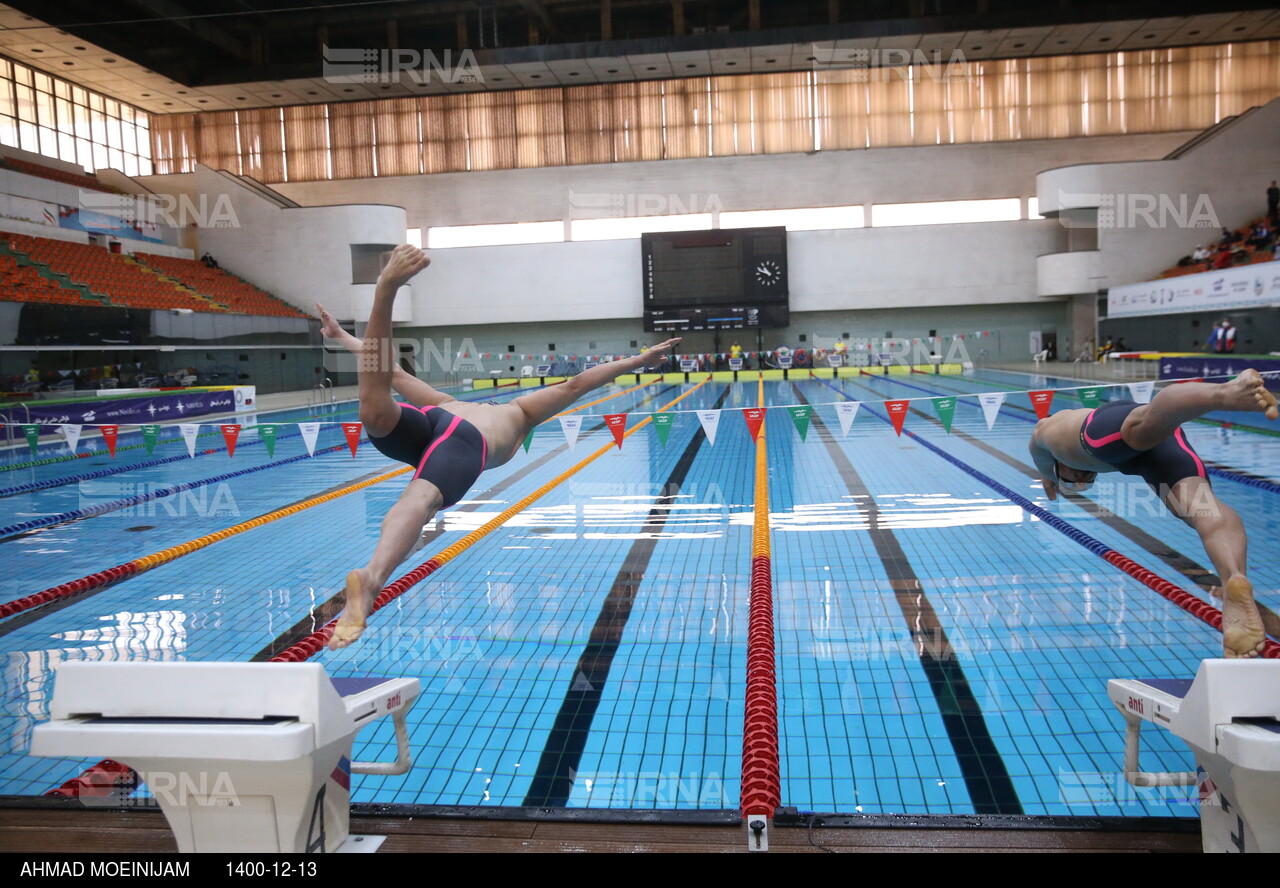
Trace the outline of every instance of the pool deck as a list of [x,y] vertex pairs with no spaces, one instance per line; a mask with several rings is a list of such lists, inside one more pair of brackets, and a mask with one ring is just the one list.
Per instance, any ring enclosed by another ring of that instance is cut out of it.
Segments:
[[[423,816],[416,811],[412,816],[352,815],[351,834],[387,836],[378,853],[660,852],[731,853],[747,851],[744,826],[718,825],[537,819],[491,819]],[[1066,827],[1036,828],[1037,818],[1027,818],[1023,828],[964,827],[854,826],[831,828],[775,825],[770,831],[770,851],[776,853],[933,852],[1015,852],[1196,853],[1202,849],[1196,821],[1169,823],[1167,829],[1098,829],[1094,820],[1082,817],[1080,829]],[[8,807],[0,809],[0,853],[46,854],[73,851],[79,855],[135,853],[148,854],[176,853],[176,844],[160,812]],[[955,818],[938,818],[941,825]]]

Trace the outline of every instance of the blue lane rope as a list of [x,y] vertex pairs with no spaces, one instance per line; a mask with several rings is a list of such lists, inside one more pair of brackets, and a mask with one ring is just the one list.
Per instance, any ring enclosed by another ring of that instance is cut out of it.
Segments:
[[[174,494],[291,463],[312,458],[312,454],[304,453],[296,456],[215,476],[205,479],[153,490],[147,493],[40,518],[0,528],[0,540],[32,530],[99,515]],[[348,445],[345,443],[317,450],[317,454],[348,449]]]

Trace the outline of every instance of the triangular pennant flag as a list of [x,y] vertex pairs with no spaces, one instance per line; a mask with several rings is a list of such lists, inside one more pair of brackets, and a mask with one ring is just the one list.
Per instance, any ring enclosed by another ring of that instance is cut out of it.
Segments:
[[1087,387],[1078,390],[1078,395],[1083,407],[1088,408],[1095,408],[1101,405],[1101,397],[1102,387]]
[[938,417],[947,432],[950,432],[954,416],[956,405],[956,399],[953,395],[948,397],[938,398],[933,399],[934,407]]
[[811,407],[807,405],[799,405],[786,407],[803,441],[806,439],[807,431],[810,421]]
[[119,429],[118,425],[113,424],[111,425],[100,425],[99,429],[108,448],[111,458],[114,458]]
[[1040,391],[1032,391],[1028,392],[1030,398],[1038,418],[1043,420],[1049,416],[1051,404],[1054,394],[1054,390],[1044,390]]
[[148,456],[152,455],[159,436],[160,428],[159,424],[142,424],[141,429],[144,443]]
[[850,428],[856,416],[861,403],[857,401],[837,402],[835,405],[842,431],[842,436],[847,437]]
[[1132,395],[1134,401],[1139,404],[1145,404],[1150,402],[1152,397],[1154,386],[1154,382],[1149,380],[1148,381],[1128,383],[1128,387]]
[[82,426],[78,424],[64,424],[59,427],[66,441],[70,452],[74,454],[78,445],[82,430]]
[[355,458],[360,438],[362,427],[362,423],[358,422],[352,423],[342,423],[342,428],[353,458]]
[[573,451],[575,447],[577,438],[579,434],[582,422],[582,418],[578,416],[561,416],[559,419],[565,438],[570,450]]
[[909,404],[909,400],[890,400],[883,403],[889,415],[893,426],[897,435],[900,436],[902,431]]
[[753,408],[745,408],[743,411],[749,433],[753,441],[758,440],[759,433],[763,424],[765,416],[766,408],[758,407]]
[[198,436],[199,423],[184,423],[179,426],[183,438],[186,444],[190,458],[194,458],[196,441]]
[[533,438],[536,430],[536,426],[531,429],[523,441],[522,446],[526,453],[529,451],[531,444]]
[[320,425],[318,422],[304,422],[299,424],[299,430],[303,437],[309,455],[314,456],[315,448],[318,436]]
[[618,448],[621,449],[626,423],[626,413],[618,414],[605,415],[604,418],[607,425],[612,433]]
[[993,393],[984,393],[979,395],[979,399],[983,410],[988,430],[992,429],[1000,409],[1005,400],[1006,396],[1005,392],[995,392]]
[[35,456],[38,450],[38,442],[40,425],[34,424],[23,424],[22,427],[23,432],[28,442],[32,456]]
[[653,415],[654,427],[659,439],[660,443],[665,447],[674,419],[674,415],[667,413],[661,413]]
[[221,424],[220,428],[226,444],[229,457],[234,457],[234,453],[240,430],[239,424]]
[[278,432],[278,427],[274,424],[263,424],[257,427],[260,438],[266,447],[269,458],[273,458]]
[[721,410],[698,410],[696,414],[706,437],[710,445],[714,446],[715,441],[721,414]]

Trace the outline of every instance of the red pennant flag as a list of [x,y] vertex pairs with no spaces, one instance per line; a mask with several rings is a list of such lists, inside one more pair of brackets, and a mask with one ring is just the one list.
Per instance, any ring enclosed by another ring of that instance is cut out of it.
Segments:
[[101,425],[99,428],[110,454],[111,458],[114,458],[116,447],[119,425]]
[[355,458],[362,428],[362,423],[356,422],[354,423],[342,423],[342,428],[353,457]]
[[1028,392],[1037,415],[1039,419],[1044,419],[1049,416],[1051,403],[1054,395],[1054,390],[1045,390],[1041,391],[1032,391]]
[[220,428],[227,447],[229,457],[233,457],[240,430],[240,426],[236,424],[222,424]]
[[1203,382],[1205,377],[1195,377],[1191,378],[1178,379],[1173,382],[1177,383],[1198,382]]
[[766,408],[744,408],[744,414],[749,432],[753,441],[757,440],[759,432],[765,416]]
[[892,400],[883,402],[889,415],[894,428],[898,436],[901,435],[909,404],[909,400]]
[[605,415],[604,418],[606,423],[612,433],[618,448],[621,448],[626,425],[626,413]]

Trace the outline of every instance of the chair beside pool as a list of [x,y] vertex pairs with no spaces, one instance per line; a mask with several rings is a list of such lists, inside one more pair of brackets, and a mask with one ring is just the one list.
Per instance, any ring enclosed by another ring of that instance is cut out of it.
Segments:
[[[1199,785],[1203,849],[1207,852],[1280,852],[1280,661],[1215,659],[1202,661],[1195,679],[1109,680],[1108,695],[1126,719],[1126,736],[1124,768],[1126,779],[1135,786]],[[1150,773],[1139,771],[1138,758],[1141,725],[1144,720],[1165,728],[1191,746],[1197,762],[1198,772]]]
[[[133,767],[164,811],[182,852],[289,852],[377,850],[381,837],[349,837],[349,790],[351,773],[404,774],[412,766],[404,717],[421,690],[417,678],[330,678],[320,664],[166,662],[162,663],[65,663],[57,671],[49,721],[35,727],[31,752],[39,756],[109,758]],[[358,731],[389,713],[394,719],[398,760],[393,763],[359,763],[349,760]]]

